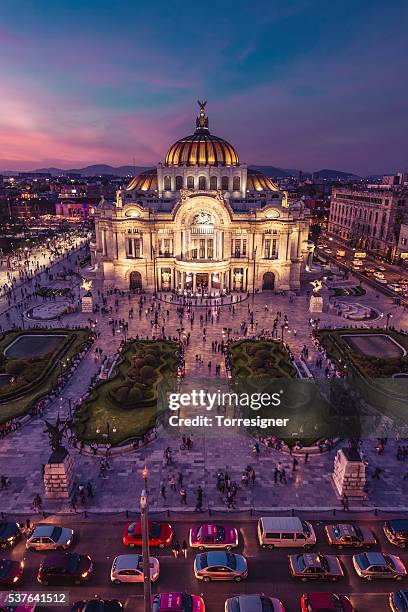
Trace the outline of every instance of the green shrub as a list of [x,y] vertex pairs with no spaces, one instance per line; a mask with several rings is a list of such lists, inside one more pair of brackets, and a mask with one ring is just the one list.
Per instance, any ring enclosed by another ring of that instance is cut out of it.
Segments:
[[10,359],[6,364],[5,369],[6,373],[13,376],[17,376],[21,374],[27,367],[28,369],[28,363],[23,359]]

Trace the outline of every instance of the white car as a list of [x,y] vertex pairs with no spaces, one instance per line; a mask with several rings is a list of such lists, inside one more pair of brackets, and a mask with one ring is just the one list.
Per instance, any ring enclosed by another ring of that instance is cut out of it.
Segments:
[[[128,582],[143,582],[143,559],[142,555],[136,554],[125,554],[116,557],[113,562],[110,577],[112,583],[117,584]],[[150,573],[151,582],[156,582],[159,577],[159,562],[157,558],[153,557],[149,557]]]
[[390,283],[392,284],[388,284],[387,287],[388,288],[393,291],[396,292],[400,292],[402,291],[402,287],[399,285],[395,283]]
[[29,550],[63,550],[70,547],[73,541],[74,532],[72,529],[50,524],[43,524],[45,525],[40,525],[35,528],[31,536],[26,540],[26,548]]

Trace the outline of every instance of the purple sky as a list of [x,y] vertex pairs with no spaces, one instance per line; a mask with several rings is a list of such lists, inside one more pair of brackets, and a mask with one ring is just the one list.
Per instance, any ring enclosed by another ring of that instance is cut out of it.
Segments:
[[332,168],[364,174],[407,170],[408,115],[407,110],[408,3],[397,0],[390,7],[380,0],[334,0],[330,3],[315,0],[259,0],[251,5],[240,0],[188,4],[179,1],[146,3],[119,1],[56,2],[3,0],[0,7],[0,66],[2,77],[0,101],[0,169],[29,169],[43,166],[76,167],[94,163],[150,165],[162,160],[173,141],[192,132],[197,111],[196,98],[206,98],[211,132],[229,140],[236,148],[242,162],[311,170]]

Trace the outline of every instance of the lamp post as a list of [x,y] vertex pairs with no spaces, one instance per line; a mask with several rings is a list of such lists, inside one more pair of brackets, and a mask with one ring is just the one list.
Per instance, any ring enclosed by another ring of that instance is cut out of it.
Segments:
[[146,489],[143,489],[141,494],[140,501],[142,536],[142,546],[143,568],[144,598],[144,612],[151,612],[151,589],[150,570],[149,547],[148,509],[148,501]]
[[152,247],[153,262],[154,280],[154,296],[156,296],[157,290],[156,270],[156,252],[154,247]]
[[252,301],[254,301],[255,289],[255,278],[256,264],[256,260],[257,246],[254,246],[253,251],[253,277],[252,296]]

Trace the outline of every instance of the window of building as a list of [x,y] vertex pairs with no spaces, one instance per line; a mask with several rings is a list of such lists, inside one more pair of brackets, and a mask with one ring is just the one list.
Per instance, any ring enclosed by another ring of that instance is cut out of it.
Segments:
[[235,239],[234,241],[233,256],[238,258],[241,257],[241,240],[239,239]]
[[181,176],[176,176],[175,181],[175,186],[176,190],[179,190],[183,188],[183,177]]
[[126,257],[129,258],[140,258],[142,253],[142,249],[141,238],[127,238],[126,241]]
[[213,190],[217,190],[217,176],[211,176],[210,179],[210,189]]
[[204,176],[200,176],[199,179],[199,189],[201,190],[205,190],[206,188],[206,177]]
[[213,257],[213,239],[208,239],[207,242],[207,259],[212,259]]
[[238,176],[234,176],[233,179],[233,191],[240,191],[240,177]]
[[200,239],[199,242],[199,257],[200,259],[204,259],[205,257],[205,246],[206,240],[204,239]]
[[187,189],[194,189],[194,176],[188,176],[187,179]]
[[171,177],[169,176],[164,176],[164,190],[169,191],[171,190]]
[[221,180],[221,188],[223,191],[227,191],[229,188],[229,177],[227,176],[223,176]]

